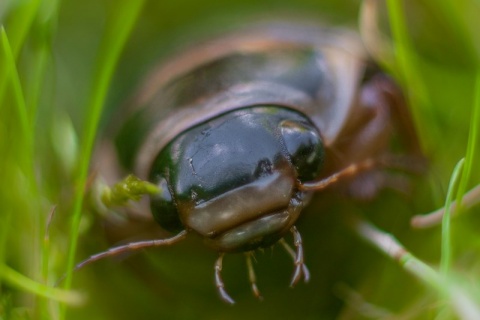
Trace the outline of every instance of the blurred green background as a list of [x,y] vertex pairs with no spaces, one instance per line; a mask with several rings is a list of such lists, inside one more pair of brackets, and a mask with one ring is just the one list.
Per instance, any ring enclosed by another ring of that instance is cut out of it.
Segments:
[[[480,1],[448,1],[389,1],[380,5],[380,26],[395,50],[396,57],[384,65],[407,91],[426,155],[431,160],[429,173],[414,180],[414,190],[409,198],[386,190],[372,203],[353,203],[332,192],[317,196],[297,224],[304,241],[307,263],[312,275],[310,284],[300,283],[294,290],[288,287],[293,267],[290,259],[280,247],[257,253],[255,266],[259,287],[265,299],[259,303],[250,292],[243,255],[227,255],[224,261],[224,278],[228,290],[237,303],[233,308],[218,300],[213,281],[213,264],[217,256],[194,237],[172,247],[153,249],[126,258],[110,259],[91,265],[73,276],[72,289],[85,295],[87,300],[80,304],[77,297],[49,289],[66,271],[70,254],[77,261],[110,247],[101,217],[81,208],[82,189],[87,177],[82,170],[89,161],[89,141],[107,125],[118,107],[135,91],[144,75],[159,61],[189,43],[255,19],[292,17],[357,28],[360,2],[352,0],[306,1],[171,1],[118,1],[2,0],[0,4],[1,41],[0,62],[0,319],[255,319],[260,318],[295,319],[448,319],[458,317],[445,297],[414,278],[394,262],[360,240],[343,221],[342,212],[362,215],[396,237],[421,260],[438,268],[442,236],[440,227],[414,231],[409,224],[411,216],[441,207],[445,201],[448,183],[454,166],[466,153],[475,97],[480,91],[474,88],[479,66],[480,35],[479,31]],[[452,266],[449,274],[480,305],[478,284],[480,279],[480,211],[478,207],[453,220],[451,234]],[[473,168],[465,185],[469,188],[480,182],[479,155],[477,149],[467,164]],[[390,22],[398,18],[408,27],[403,34],[389,31]],[[122,53],[114,66],[98,62],[115,62],[114,50]],[[105,96],[100,92],[102,83],[108,84]],[[78,250],[72,250],[72,239],[78,242]],[[108,76],[110,66],[113,71],[111,82]],[[56,302],[63,299],[70,300],[67,304]]]

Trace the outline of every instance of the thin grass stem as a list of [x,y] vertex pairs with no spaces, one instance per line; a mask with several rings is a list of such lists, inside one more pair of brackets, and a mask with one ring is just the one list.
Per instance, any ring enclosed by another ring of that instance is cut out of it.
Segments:
[[421,281],[430,288],[434,290],[448,301],[460,319],[480,319],[480,310],[474,299],[462,288],[454,283],[450,278],[445,277],[416,257],[411,253],[392,235],[380,230],[368,222],[355,216],[349,216],[348,219],[352,228],[359,237],[383,253],[389,258],[396,262],[409,273]]
[[[84,194],[84,187],[86,183],[91,155],[99,121],[108,89],[111,80],[122,49],[133,27],[144,1],[126,1],[119,1],[116,5],[115,14],[108,23],[105,35],[100,48],[92,84],[92,88],[89,101],[86,108],[87,117],[80,143],[79,168],[76,177],[76,191],[74,199],[72,218],[70,226],[70,230],[69,245],[67,263],[67,273],[65,281],[65,289],[70,289],[72,277],[72,272],[75,262],[75,255],[77,247],[78,237]],[[61,319],[65,319],[65,313],[66,309],[62,307]]]
[[465,160],[463,157],[457,164],[454,169],[451,177],[448,189],[445,205],[445,213],[442,220],[442,236],[441,255],[440,268],[441,272],[445,277],[449,273],[451,264],[451,230],[450,226],[451,216],[451,206],[454,194],[459,182],[460,176],[462,172]]
[[[404,2],[396,0],[386,0],[387,6],[395,53],[394,54],[402,82],[408,93],[409,102],[417,130],[419,130],[420,144],[423,150],[427,150],[435,145],[435,142],[430,140],[440,135],[436,126],[429,127],[434,137],[427,135],[426,128],[423,124],[423,119],[434,119],[432,108],[428,108],[431,104],[431,100],[429,96],[421,74],[417,72],[418,68],[417,58],[409,37],[406,24],[406,19],[402,3]],[[425,115],[420,113],[425,111]]]
[[83,304],[85,301],[85,297],[78,292],[70,291],[65,290],[57,288],[53,288],[37,282],[25,276],[11,268],[3,264],[0,264],[0,274],[4,280],[12,286],[30,293],[35,294],[39,296],[47,298],[77,306]]
[[[474,94],[474,100],[472,110],[472,114],[470,122],[469,135],[467,145],[464,168],[461,179],[459,184],[458,191],[456,198],[456,203],[461,204],[464,196],[467,191],[468,183],[470,179],[474,161],[474,159],[479,141],[480,111],[480,69],[478,69],[476,75]],[[462,204],[455,209],[458,211],[462,211]]]

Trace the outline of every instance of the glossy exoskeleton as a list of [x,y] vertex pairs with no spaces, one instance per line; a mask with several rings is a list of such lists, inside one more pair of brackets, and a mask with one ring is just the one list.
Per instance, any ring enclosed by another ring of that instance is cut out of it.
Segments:
[[[249,252],[281,242],[294,259],[295,269],[292,286],[303,277],[307,282],[310,274],[304,264],[302,241],[294,224],[314,193],[338,182],[357,197],[373,197],[388,179],[378,179],[378,173],[389,167],[408,166],[408,158],[391,154],[389,146],[393,135],[400,137],[404,156],[420,154],[415,132],[401,94],[393,82],[374,67],[357,35],[349,30],[291,24],[273,23],[258,26],[209,41],[181,53],[155,70],[123,115],[127,115],[117,135],[114,148],[117,154],[104,156],[111,148],[102,145],[100,156],[117,161],[122,170],[113,172],[115,180],[130,172],[157,185],[161,191],[150,198],[150,206],[140,207],[143,212],[150,212],[162,228],[178,234],[171,238],[132,243],[96,255],[81,263],[78,267],[107,256],[149,246],[160,246],[175,243],[190,233],[197,233],[220,255],[215,265],[215,279],[221,298],[228,303],[234,303],[226,291],[220,274],[223,255],[229,252],[246,252],[252,289],[259,298]],[[97,165],[96,171],[105,175],[115,167],[110,160],[106,166]],[[283,238],[289,232],[293,233],[296,252],[290,249]],[[369,188],[359,189],[355,183],[360,178]]]

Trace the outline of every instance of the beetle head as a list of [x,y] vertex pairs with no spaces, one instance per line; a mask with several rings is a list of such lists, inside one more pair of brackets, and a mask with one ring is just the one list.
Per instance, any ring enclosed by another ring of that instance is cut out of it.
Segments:
[[324,152],[320,134],[304,115],[286,108],[257,106],[242,109],[227,113],[189,129],[168,144],[157,157],[150,172],[150,179],[164,191],[150,201],[152,212],[157,221],[165,228],[171,231],[177,231],[183,227],[195,231],[204,237],[209,245],[220,251],[245,251],[272,245],[285,234],[296,221],[303,207],[309,198],[309,193],[298,190],[299,183],[317,178],[323,164]]

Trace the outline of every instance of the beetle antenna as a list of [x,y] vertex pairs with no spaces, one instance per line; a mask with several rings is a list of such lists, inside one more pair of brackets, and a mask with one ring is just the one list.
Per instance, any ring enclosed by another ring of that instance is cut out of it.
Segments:
[[[158,239],[133,242],[123,245],[111,248],[106,251],[98,253],[77,264],[73,270],[74,272],[94,262],[108,257],[112,257],[123,253],[135,251],[145,248],[150,247],[168,246],[176,243],[184,239],[188,232],[184,230],[172,237],[163,239]],[[58,286],[66,277],[66,273],[57,281],[56,286]]]
[[358,163],[354,163],[348,166],[340,171],[335,173],[328,177],[315,181],[303,183],[299,185],[299,189],[303,191],[320,191],[325,189],[331,185],[336,183],[340,180],[353,176],[361,172],[370,170],[380,163],[370,158]]

